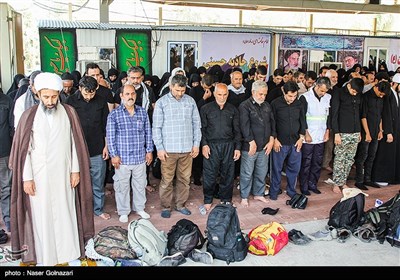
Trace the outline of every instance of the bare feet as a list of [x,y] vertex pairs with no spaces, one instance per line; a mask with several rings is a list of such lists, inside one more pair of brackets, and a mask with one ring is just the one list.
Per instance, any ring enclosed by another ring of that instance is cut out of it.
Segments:
[[155,192],[156,191],[155,188],[150,185],[148,185],[147,184],[146,189],[149,193]]
[[337,194],[341,193],[340,187],[335,185],[333,188],[333,192],[335,193],[339,193]]
[[248,199],[242,199],[241,202],[242,207],[247,208],[249,206]]
[[204,206],[207,212],[210,211],[212,204],[204,204]]
[[268,203],[267,199],[263,196],[254,196],[254,199],[260,201],[264,203]]
[[108,220],[112,217],[107,213],[103,212],[103,213],[99,215],[99,217],[105,220]]

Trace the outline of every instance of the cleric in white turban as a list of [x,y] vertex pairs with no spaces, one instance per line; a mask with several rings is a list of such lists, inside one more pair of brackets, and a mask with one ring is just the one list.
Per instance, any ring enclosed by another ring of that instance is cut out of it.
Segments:
[[35,77],[34,82],[35,88],[38,92],[39,91],[43,89],[48,89],[57,91],[61,91],[63,88],[62,80],[61,79],[57,74],[45,72],[41,73]]
[[22,262],[40,264],[47,266],[51,266],[72,261],[84,256],[85,243],[94,236],[93,207],[93,198],[90,177],[89,156],[79,119],[75,110],[71,106],[59,103],[59,95],[62,88],[62,81],[58,75],[51,73],[41,73],[35,78],[34,83],[40,104],[32,106],[23,113],[16,131],[10,157],[10,167],[13,171],[13,190],[11,194],[11,217],[12,251],[19,251],[27,245],[28,251],[21,255]]

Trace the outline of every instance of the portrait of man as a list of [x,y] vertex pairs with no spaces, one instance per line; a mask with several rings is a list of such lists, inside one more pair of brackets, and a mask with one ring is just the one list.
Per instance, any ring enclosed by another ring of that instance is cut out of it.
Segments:
[[285,73],[291,70],[295,72],[296,71],[304,69],[307,69],[308,51],[309,50],[288,49],[286,50],[280,50],[279,53],[279,68],[283,69]]
[[362,55],[362,53],[354,51],[338,51],[338,61],[343,63],[344,67],[346,71],[352,68],[355,64],[360,63]]

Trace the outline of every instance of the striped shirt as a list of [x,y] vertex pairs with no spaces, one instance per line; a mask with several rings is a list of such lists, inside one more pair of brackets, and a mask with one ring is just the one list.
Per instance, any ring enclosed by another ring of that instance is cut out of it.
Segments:
[[163,151],[174,153],[186,153],[191,151],[193,147],[199,147],[201,139],[201,123],[198,109],[193,98],[188,95],[184,94],[180,100],[177,100],[170,92],[168,94],[160,98],[156,103],[153,118],[153,141],[158,151],[165,150]]
[[109,151],[111,157],[119,156],[123,165],[137,165],[145,162],[145,154],[153,151],[152,133],[148,115],[146,111],[141,107],[135,105],[134,113],[132,117],[123,104],[115,109],[108,115],[106,131],[107,143]]

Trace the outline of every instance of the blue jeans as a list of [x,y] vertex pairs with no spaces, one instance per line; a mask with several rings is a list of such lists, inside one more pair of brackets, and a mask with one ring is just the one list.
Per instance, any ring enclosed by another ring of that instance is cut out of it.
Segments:
[[287,189],[286,187],[287,194],[290,198],[296,194],[296,189],[295,191],[297,177],[299,173],[301,165],[301,151],[299,152],[296,151],[296,147],[293,145],[282,145],[279,152],[272,151],[272,176],[271,181],[270,196],[272,199],[276,199],[281,185],[281,175],[283,164],[287,157],[286,173],[287,179]]
[[8,155],[7,157],[1,157],[0,160],[0,190],[1,210],[4,222],[10,222],[10,210],[11,188],[11,171],[8,167],[9,159]]
[[246,199],[250,196],[251,189],[254,196],[263,196],[265,191],[265,180],[267,173],[269,160],[269,156],[265,154],[265,150],[260,150],[262,151],[256,152],[253,156],[249,156],[248,151],[242,151],[240,171],[240,193],[242,199]]
[[90,171],[93,190],[93,197],[94,211],[95,215],[99,215],[103,214],[104,200],[105,193],[104,184],[106,169],[106,161],[102,159],[102,155],[98,155],[90,158]]

